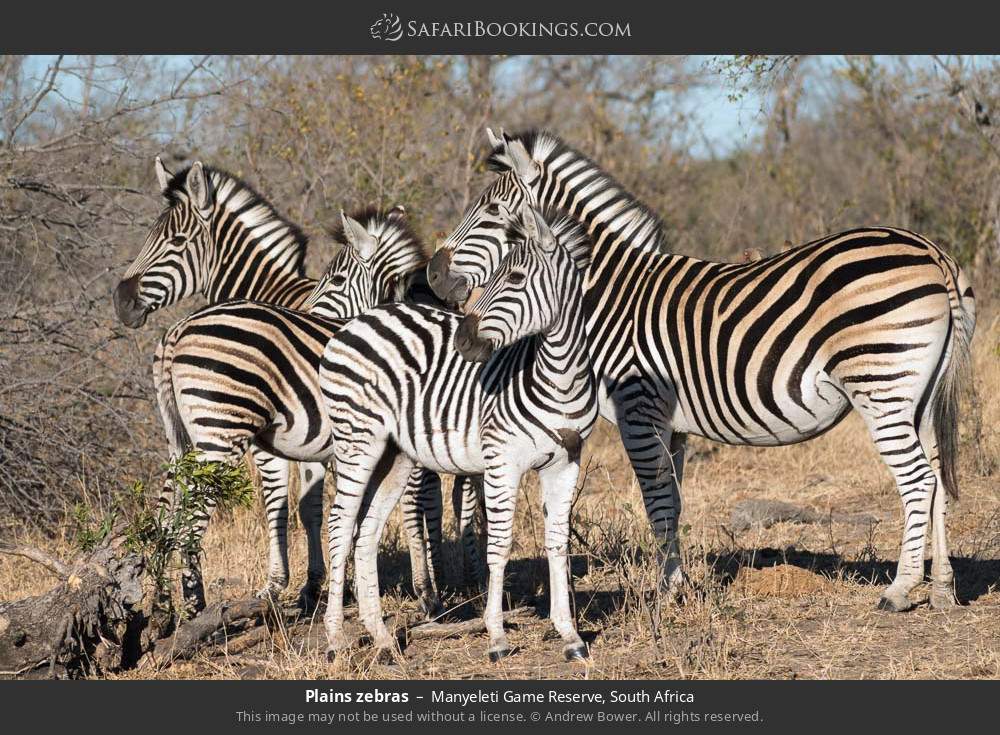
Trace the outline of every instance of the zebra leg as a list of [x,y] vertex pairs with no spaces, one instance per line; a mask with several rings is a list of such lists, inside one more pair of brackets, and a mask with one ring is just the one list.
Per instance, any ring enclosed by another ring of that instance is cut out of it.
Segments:
[[348,440],[336,443],[336,492],[328,518],[328,538],[330,558],[328,600],[324,621],[327,638],[327,658],[331,661],[351,644],[344,630],[344,591],[347,562],[353,543],[356,523],[362,507],[368,487],[386,447],[386,440],[376,440],[369,444],[353,443]]
[[[407,478],[412,475],[416,464],[402,452],[397,451],[394,456],[383,457],[383,464],[391,459],[391,465],[376,489],[366,512],[360,522],[355,548],[355,580],[359,617],[372,637],[377,659],[390,659],[398,650],[397,640],[385,624],[382,613],[377,564],[378,545],[389,517],[408,487]],[[370,486],[368,492],[373,492]]]
[[[912,411],[903,412],[893,407],[900,404],[873,402],[870,394],[853,391],[852,403],[863,416],[880,454],[893,476],[902,499],[904,518],[904,530],[897,570],[894,580],[884,591],[878,604],[879,609],[897,612],[906,611],[913,607],[907,595],[924,579],[924,554],[927,532],[931,518],[931,505],[938,482],[935,472],[924,451],[917,433],[914,429]],[[844,394],[851,395],[854,386],[850,384]]]
[[323,501],[326,467],[323,463],[307,462],[299,462],[298,467],[300,479],[300,495],[298,505],[299,518],[306,533],[308,553],[307,580],[299,594],[299,604],[304,611],[312,611],[318,602],[326,572],[322,542]]
[[931,502],[932,506],[932,553],[930,606],[936,609],[949,609],[957,604],[954,591],[954,575],[949,556],[946,525],[947,507],[947,497],[940,470],[940,460],[931,418],[919,433],[923,447],[934,447],[928,452],[932,455],[931,462],[936,482]]
[[484,477],[484,493],[486,501],[486,510],[488,541],[487,546],[487,564],[489,573],[484,621],[490,640],[488,652],[490,660],[494,662],[513,653],[504,631],[502,607],[504,576],[512,545],[515,504],[520,477],[504,471],[503,467],[488,470]]
[[[437,473],[424,470],[420,490],[420,507],[426,534],[426,552],[432,574],[432,585],[437,597],[444,585],[445,576],[443,554],[443,536],[442,527],[443,507],[441,479]],[[433,612],[435,616],[440,613],[440,600],[437,599],[437,607]]]
[[660,586],[672,596],[677,596],[684,578],[681,562],[678,529],[679,516],[681,511],[680,485],[683,473],[686,434],[673,432],[666,423],[644,420],[643,412],[632,409],[619,423],[622,440],[640,486],[644,507],[658,545],[658,557],[660,568]]
[[538,471],[542,497],[545,532],[545,544],[550,576],[550,617],[556,630],[564,641],[563,653],[567,662],[588,657],[588,650],[577,631],[570,603],[568,548],[571,509],[579,473],[579,463],[569,462],[564,465],[557,465]]
[[428,564],[427,545],[425,541],[425,531],[422,505],[423,485],[427,475],[437,476],[416,466],[406,479],[402,499],[403,525],[410,557],[413,589],[419,600],[425,614],[429,619],[437,615],[440,609],[440,602]]
[[269,553],[268,573],[266,585],[256,592],[256,596],[263,599],[276,598],[287,586],[289,578],[288,549],[287,541],[290,464],[287,460],[276,456],[257,446],[252,446],[251,451],[254,462],[261,477],[262,493],[268,529]]
[[187,546],[192,550],[183,550],[180,554],[182,568],[181,582],[184,618],[193,618],[206,607],[206,601],[203,577],[201,566],[201,543],[210,520],[216,507],[215,498],[208,498],[199,512],[190,522]]
[[463,576],[465,585],[469,588],[478,589],[483,585],[483,568],[475,525],[477,507],[480,503],[483,491],[482,476],[455,476],[452,497],[453,509],[457,524],[457,532],[463,548]]

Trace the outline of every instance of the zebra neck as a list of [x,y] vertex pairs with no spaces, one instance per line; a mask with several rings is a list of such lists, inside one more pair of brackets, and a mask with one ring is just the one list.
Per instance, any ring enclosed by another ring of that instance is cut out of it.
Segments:
[[268,219],[252,225],[241,222],[240,213],[229,212],[222,208],[217,214],[212,224],[216,240],[216,258],[209,275],[209,285],[205,292],[211,303],[235,299],[246,299],[296,308],[309,295],[316,281],[304,277],[301,272],[303,242],[299,233],[280,219]]
[[533,371],[535,379],[544,383],[552,396],[561,396],[571,401],[581,395],[584,384],[591,380],[591,369],[579,297],[573,299],[562,311],[559,319],[548,332],[540,336],[537,342]]
[[570,149],[563,149],[547,161],[542,162],[540,205],[559,207],[585,227],[592,241],[592,261],[598,261],[625,248],[652,253],[659,253],[663,224],[644,204],[623,188],[606,172],[590,160]]

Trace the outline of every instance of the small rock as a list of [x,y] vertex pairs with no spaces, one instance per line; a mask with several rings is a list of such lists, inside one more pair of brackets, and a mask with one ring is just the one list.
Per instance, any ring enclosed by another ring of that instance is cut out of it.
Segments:
[[768,528],[779,522],[789,522],[810,524],[814,523],[829,522],[860,526],[876,524],[881,520],[868,513],[820,513],[810,508],[783,501],[760,499],[740,501],[732,510],[730,524],[732,530],[736,532],[744,531],[754,526]]
[[732,510],[730,525],[734,531],[744,531],[755,525],[767,528],[777,523],[785,521],[801,523],[812,523],[820,519],[817,513],[807,508],[783,501],[758,499],[740,501]]

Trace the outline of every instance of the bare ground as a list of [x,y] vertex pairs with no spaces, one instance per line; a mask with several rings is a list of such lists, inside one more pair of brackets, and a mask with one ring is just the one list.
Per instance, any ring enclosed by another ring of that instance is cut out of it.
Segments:
[[[326,663],[321,617],[275,632],[264,643],[236,654],[206,655],[161,671],[131,671],[130,678],[992,678],[1000,677],[1000,414],[1000,321],[981,320],[975,343],[976,395],[967,401],[962,427],[961,500],[950,507],[949,530],[959,607],[945,613],[928,608],[926,588],[914,592],[915,610],[900,614],[876,611],[876,601],[894,572],[902,528],[899,496],[858,419],[852,416],[822,438],[796,446],[773,449],[726,447],[694,439],[689,444],[682,523],[689,584],[683,601],[675,604],[655,591],[650,537],[635,482],[613,427],[599,426],[585,452],[586,481],[575,508],[575,537],[572,544],[575,599],[581,632],[591,642],[590,663],[563,663],[560,642],[544,617],[547,603],[540,516],[535,478],[526,481],[519,504],[514,555],[508,570],[509,608],[526,605],[536,610],[509,625],[517,654],[495,665],[487,661],[485,636],[411,641],[395,664],[376,663],[363,644],[349,660]],[[210,598],[247,596],[264,582],[266,537],[259,507],[215,519],[207,539],[205,568]],[[418,622],[417,605],[410,594],[405,550],[396,527],[390,528],[381,561],[385,611],[399,622]],[[783,522],[736,531],[729,522],[735,504],[752,497],[788,501],[812,511],[813,523]],[[22,560],[0,557],[0,600],[37,593],[54,583],[43,570]],[[450,620],[479,615],[481,598],[457,592],[448,599]],[[292,534],[293,589],[305,576],[305,547],[300,528]],[[26,538],[58,554],[68,551],[70,539]],[[844,513],[872,515],[874,524],[845,520]],[[455,558],[459,547],[449,542],[448,557]]]

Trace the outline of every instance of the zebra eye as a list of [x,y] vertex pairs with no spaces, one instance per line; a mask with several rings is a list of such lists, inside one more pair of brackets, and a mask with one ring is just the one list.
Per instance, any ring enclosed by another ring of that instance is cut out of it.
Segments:
[[512,271],[507,278],[508,283],[514,286],[519,286],[523,284],[525,280],[525,273],[518,271]]
[[171,245],[180,245],[186,243],[186,237],[182,235],[175,235],[168,240]]
[[492,216],[496,216],[499,215],[499,205],[495,203],[491,203],[485,207],[486,213]]
[[346,276],[343,274],[336,274],[331,277],[330,282],[332,286],[336,288],[340,288],[344,286],[347,280]]

